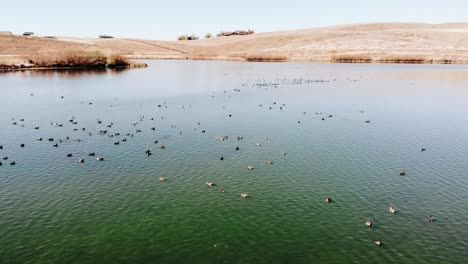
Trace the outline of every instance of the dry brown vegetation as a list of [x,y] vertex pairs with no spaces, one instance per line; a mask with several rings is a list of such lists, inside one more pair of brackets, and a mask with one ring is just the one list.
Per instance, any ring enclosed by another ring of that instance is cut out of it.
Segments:
[[35,55],[41,52],[50,52],[76,50],[99,51],[106,55],[113,54],[120,54],[127,58],[164,59],[195,59],[245,61],[292,61],[309,62],[313,61],[326,62],[419,63],[468,63],[468,23],[432,24],[404,23],[373,23],[275,32],[246,35],[237,35],[220,38],[206,38],[195,41],[162,41],[138,39],[120,39],[74,38],[58,37],[54,39],[47,39],[34,37],[30,38],[15,36],[0,36],[0,56],[5,55],[24,57]]
[[39,67],[65,67],[88,68],[106,68],[107,64],[107,57],[99,51],[68,51],[64,52],[46,53],[32,56],[29,60],[29,63]]
[[247,55],[245,59],[249,62],[287,62],[288,60],[289,59],[285,56],[264,55]]
[[93,51],[73,50],[75,51],[52,52],[37,54],[29,56],[26,63],[15,64],[0,61],[0,69],[14,69],[37,68],[71,68],[94,69],[119,68],[136,67],[142,67],[146,65],[131,62],[123,56],[117,54],[105,55],[101,52],[97,51]]
[[331,62],[338,63],[370,63],[372,62],[372,58],[368,55],[360,54],[344,54],[340,55],[332,55],[331,58]]

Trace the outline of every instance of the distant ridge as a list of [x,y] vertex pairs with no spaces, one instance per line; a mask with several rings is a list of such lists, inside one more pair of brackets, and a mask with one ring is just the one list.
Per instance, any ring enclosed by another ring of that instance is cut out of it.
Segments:
[[411,23],[387,22],[389,23],[371,23],[334,26],[262,33],[247,35],[203,39],[192,41],[165,41],[117,38],[110,39],[58,37],[54,39],[46,39],[39,37],[26,38],[10,35],[0,35],[0,59],[26,58],[37,53],[54,51],[71,50],[99,50],[105,53],[119,53],[131,58],[156,59],[177,59],[251,61],[289,61],[312,62],[345,62],[374,63],[468,63],[468,22],[437,24]]

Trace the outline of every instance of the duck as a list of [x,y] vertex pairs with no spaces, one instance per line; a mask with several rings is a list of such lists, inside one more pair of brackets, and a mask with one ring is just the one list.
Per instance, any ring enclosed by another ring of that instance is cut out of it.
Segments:
[[163,177],[160,176],[159,179],[159,181],[163,182],[167,181],[167,179]]
[[8,156],[4,156],[6,157],[3,157],[3,160],[8,160]]
[[239,151],[239,147],[238,146],[234,149],[237,151]]
[[161,149],[165,149],[167,147],[165,145],[161,145],[160,148]]
[[67,156],[68,157],[72,157],[73,156],[72,153],[68,153]]
[[270,161],[266,161],[266,163],[272,165],[273,163],[273,161],[269,160]]
[[25,146],[25,144],[21,144],[20,147],[24,148]]
[[326,203],[332,203],[332,199],[330,197],[326,197],[325,202]]
[[369,124],[371,121],[369,120],[367,120],[364,122]]
[[113,145],[119,145],[121,143],[118,141],[113,143],[115,144]]
[[254,167],[250,165],[248,165],[247,168],[249,170],[254,170]]
[[215,186],[215,183],[208,181],[206,184],[209,186],[207,187],[211,187]]
[[379,247],[381,247],[383,244],[381,240],[380,240],[373,241],[375,242],[373,243]]
[[396,214],[397,211],[396,210],[394,207],[390,206],[388,209],[389,212],[393,214]]
[[404,170],[400,172],[400,176],[405,176],[406,175],[406,171]]
[[223,193],[226,191],[224,189],[220,189],[220,192]]
[[374,226],[374,224],[369,220],[368,219],[365,223],[366,226],[370,228]]
[[256,144],[257,146],[261,146],[261,143],[257,142]]
[[39,128],[41,127],[37,126],[36,125],[35,130],[39,130]]
[[41,137],[35,139],[38,141],[42,141],[44,139]]
[[249,197],[248,193],[242,193],[239,195],[243,198],[249,198]]
[[435,222],[436,220],[436,218],[431,215],[428,215],[428,222]]
[[85,160],[84,159],[80,159],[79,158],[78,163],[84,163]]
[[223,155],[220,159],[221,161],[225,159],[224,158]]
[[16,165],[16,162],[14,161],[9,164],[12,166]]
[[283,151],[280,153],[285,156],[286,154],[287,156],[287,152]]
[[0,145],[0,149],[3,150],[3,145]]
[[52,146],[54,147],[58,147],[58,143],[56,143]]
[[426,149],[424,148],[422,148],[421,151],[422,152],[426,151]]
[[96,160],[99,161],[104,161],[104,158],[102,157],[97,157]]
[[0,164],[1,167],[3,165],[1,161]]
[[96,155],[95,152],[92,152],[87,155],[89,156],[95,156]]

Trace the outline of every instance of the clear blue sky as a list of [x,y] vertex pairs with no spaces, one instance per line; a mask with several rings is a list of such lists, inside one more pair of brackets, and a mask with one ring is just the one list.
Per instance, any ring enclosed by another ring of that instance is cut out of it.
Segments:
[[173,40],[180,34],[193,33],[203,36],[207,32],[217,33],[223,30],[247,29],[251,28],[259,32],[273,31],[365,22],[417,22],[436,23],[468,21],[468,0],[225,0],[163,0],[77,0],[73,1],[61,0],[2,0],[0,4],[0,31],[4,30],[20,33],[24,31],[32,31],[40,35],[57,35],[91,37],[104,33],[120,37],[134,37]]

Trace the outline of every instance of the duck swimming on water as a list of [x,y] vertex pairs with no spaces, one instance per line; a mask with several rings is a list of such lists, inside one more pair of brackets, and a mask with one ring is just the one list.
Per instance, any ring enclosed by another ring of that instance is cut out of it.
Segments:
[[163,182],[167,181],[167,179],[163,177],[160,176],[159,179],[162,183]]
[[249,198],[249,197],[248,193],[242,193],[239,195],[243,198]]

